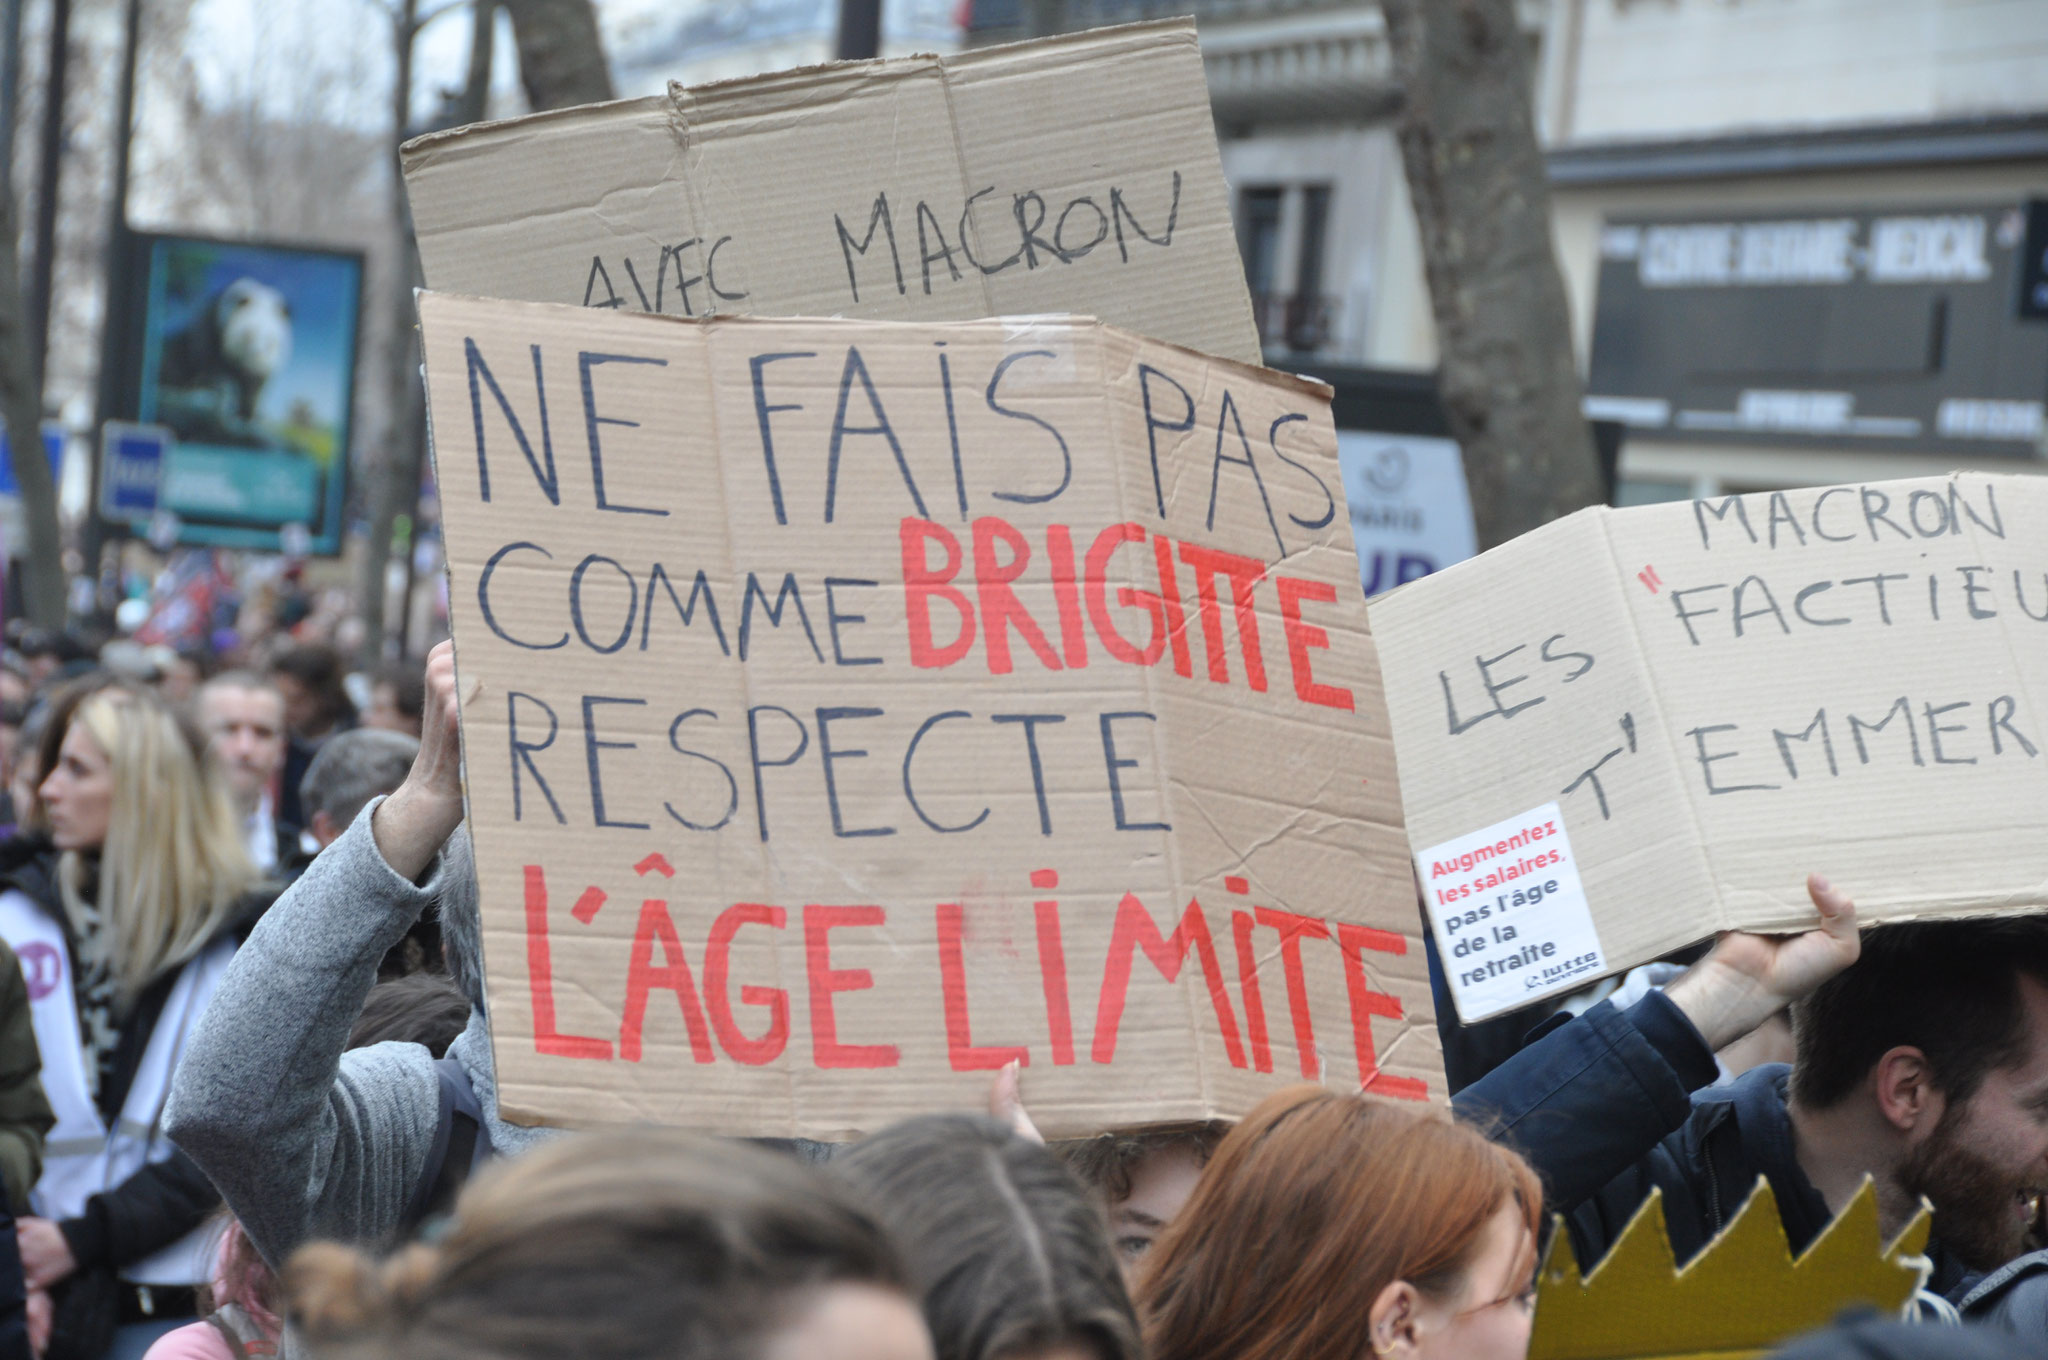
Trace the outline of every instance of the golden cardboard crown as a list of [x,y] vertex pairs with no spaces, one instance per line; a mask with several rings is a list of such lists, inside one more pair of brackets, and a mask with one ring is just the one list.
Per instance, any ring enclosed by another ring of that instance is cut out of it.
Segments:
[[1583,1276],[1563,1224],[1559,1223],[1541,1270],[1529,1360],[1746,1360],[1803,1331],[1830,1323],[1844,1310],[1862,1303],[1893,1315],[1901,1311],[1924,1281],[1931,1214],[1926,1203],[1888,1248],[1882,1243],[1875,1189],[1867,1177],[1854,1198],[1802,1256],[1793,1257],[1771,1188],[1762,1177],[1732,1222],[1682,1271],[1675,1264],[1660,1193],[1653,1191],[1591,1276]]

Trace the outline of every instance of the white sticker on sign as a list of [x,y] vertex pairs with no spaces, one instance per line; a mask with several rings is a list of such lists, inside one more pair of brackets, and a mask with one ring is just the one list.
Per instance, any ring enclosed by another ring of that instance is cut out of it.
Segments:
[[1569,991],[1607,970],[1559,807],[1553,802],[1467,835],[1417,852],[1417,868],[1441,957],[1461,1020],[1468,1024],[1548,996]]

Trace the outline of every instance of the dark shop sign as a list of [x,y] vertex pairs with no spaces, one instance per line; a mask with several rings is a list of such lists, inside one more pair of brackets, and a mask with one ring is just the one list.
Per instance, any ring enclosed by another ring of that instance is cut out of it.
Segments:
[[2022,204],[1802,211],[1657,220],[1619,217],[1603,226],[1587,411],[1681,441],[2038,456],[2048,380],[2048,328],[2022,319],[2020,298],[2026,218]]

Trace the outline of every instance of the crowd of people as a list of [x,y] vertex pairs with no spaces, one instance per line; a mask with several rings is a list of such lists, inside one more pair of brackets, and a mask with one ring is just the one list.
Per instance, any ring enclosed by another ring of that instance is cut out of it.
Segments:
[[[2048,919],[1921,923],[1860,932],[1849,895],[1817,875],[1806,885],[1822,924],[1800,935],[1726,934],[1686,967],[1655,970],[1611,995],[1517,1020],[1511,1040],[1481,1050],[1444,1014],[1454,1090],[1448,1110],[1386,1102],[1314,1085],[1280,1089],[1236,1123],[1130,1130],[1047,1146],[1030,1121],[1028,1074],[999,1073],[986,1110],[911,1119],[851,1144],[713,1139],[651,1128],[565,1133],[503,1118],[492,1065],[476,880],[464,818],[452,654],[358,675],[333,645],[284,636],[221,661],[200,648],[138,664],[47,635],[14,634],[0,670],[0,761],[12,830],[0,842],[0,1173],[14,1232],[0,1235],[0,1358],[200,1360],[263,1355],[424,1360],[664,1356],[847,1360],[1525,1360],[1546,1236],[1568,1231],[1579,1262],[1596,1263],[1653,1190],[1661,1191],[1676,1260],[1697,1256],[1765,1179],[1794,1250],[1805,1249],[1869,1179],[1887,1238],[1930,1201],[1935,1235],[1914,1322],[1855,1319],[1792,1345],[1786,1356],[2048,1355]],[[1760,1037],[1789,1019],[1790,1062],[1756,1062]]]

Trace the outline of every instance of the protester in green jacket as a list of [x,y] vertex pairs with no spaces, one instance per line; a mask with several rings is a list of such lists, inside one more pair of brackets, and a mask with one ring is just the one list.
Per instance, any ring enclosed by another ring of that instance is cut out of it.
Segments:
[[20,964],[13,950],[0,941],[0,1173],[10,1211],[17,1215],[28,1212],[30,1192],[40,1175],[44,1137],[54,1123],[54,1114],[39,1080],[40,1056],[32,1025],[29,990]]

